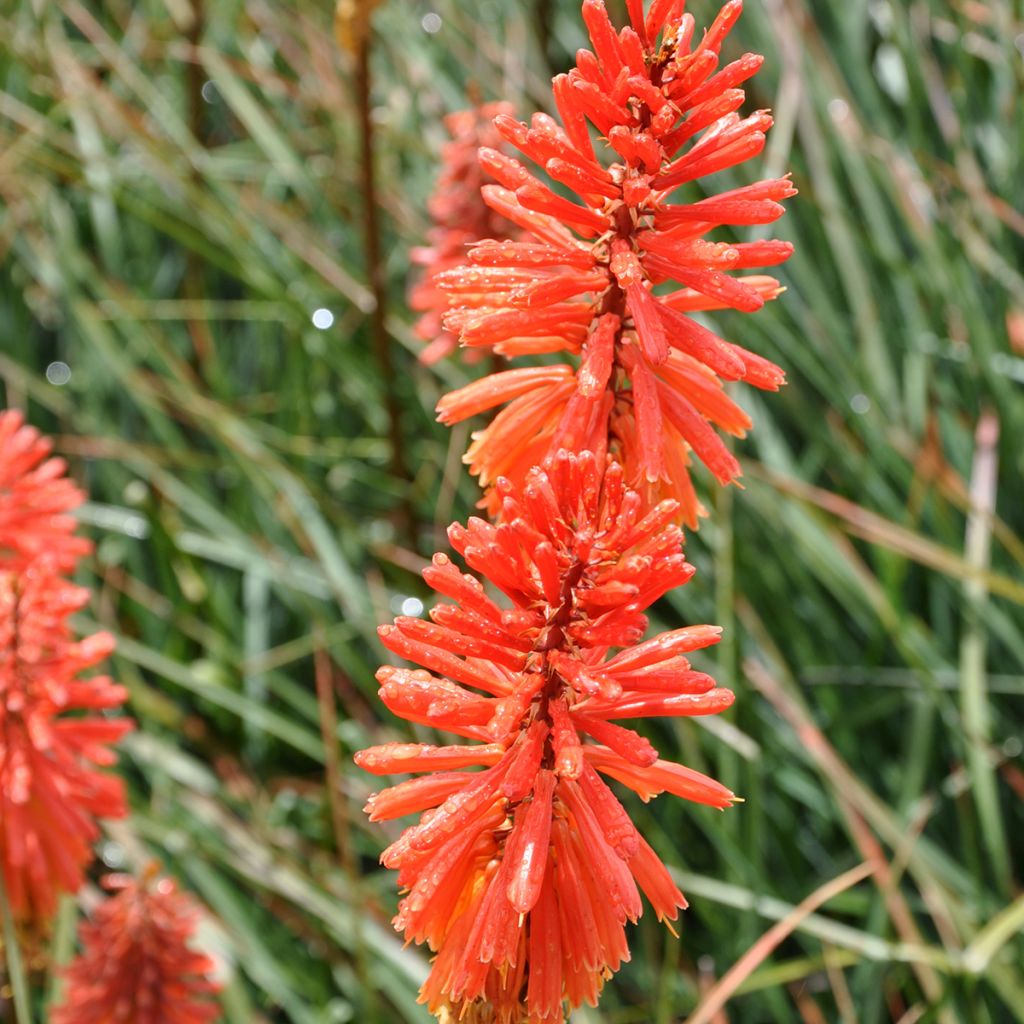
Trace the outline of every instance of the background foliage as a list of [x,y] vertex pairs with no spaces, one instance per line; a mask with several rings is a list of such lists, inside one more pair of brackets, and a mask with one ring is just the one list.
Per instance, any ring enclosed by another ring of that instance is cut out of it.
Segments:
[[[546,81],[583,41],[576,1],[384,0],[374,15],[371,95],[393,373],[383,372],[372,341],[373,298],[362,230],[365,200],[352,61],[337,51],[327,5],[301,0],[109,0],[8,2],[0,7],[0,372],[6,398],[57,439],[93,496],[84,516],[97,543],[92,618],[120,636],[115,672],[129,687],[141,730],[124,747],[135,817],[111,829],[100,853],[110,867],[159,857],[213,912],[207,937],[224,959],[228,1024],[426,1021],[414,998],[427,959],[390,932],[395,883],[375,862],[390,830],[366,825],[359,809],[373,784],[349,763],[352,750],[405,732],[375,701],[376,623],[427,598],[416,572],[477,495],[459,462],[468,435],[433,423],[435,398],[473,373],[452,362],[431,371],[417,365],[405,301],[409,246],[421,241],[445,112],[466,105],[467,91],[512,99],[523,116],[547,103]],[[688,543],[699,576],[656,609],[662,626],[716,620],[730,638],[707,663],[740,697],[727,723],[655,722],[650,734],[663,753],[721,777],[748,800],[727,816],[667,798],[631,809],[692,900],[679,940],[646,918],[633,935],[634,958],[582,1022],[680,1021],[767,927],[840,872],[868,860],[873,875],[807,918],[743,984],[720,1021],[1024,1021],[1024,771],[1024,573],[1024,282],[1022,9],[1019,0],[750,0],[737,37],[769,58],[750,95],[778,118],[759,177],[792,170],[801,193],[779,228],[798,248],[783,274],[790,291],[755,317],[716,316],[726,333],[787,367],[791,383],[780,396],[743,395],[757,430],[741,444],[745,490],[709,493],[713,517]],[[74,906],[57,922],[57,956],[69,953]],[[699,24],[714,13],[709,0],[693,0]],[[313,326],[316,309],[334,315],[329,330]],[[388,401],[399,410],[396,454]]]

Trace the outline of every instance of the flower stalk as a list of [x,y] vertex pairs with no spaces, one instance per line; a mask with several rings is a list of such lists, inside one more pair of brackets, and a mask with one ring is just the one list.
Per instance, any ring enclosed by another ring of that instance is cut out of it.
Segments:
[[3,872],[0,870],[0,916],[3,928],[3,942],[8,981],[11,987],[15,1024],[32,1024],[32,1020],[29,987],[12,910],[3,878]]

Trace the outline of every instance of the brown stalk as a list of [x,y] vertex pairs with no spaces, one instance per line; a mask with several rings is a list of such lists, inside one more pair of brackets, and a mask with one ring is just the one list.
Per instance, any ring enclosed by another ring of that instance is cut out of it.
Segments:
[[[360,185],[362,193],[363,226],[367,276],[372,298],[372,307],[369,314],[372,343],[382,382],[389,425],[389,438],[391,446],[391,474],[407,486],[410,478],[405,460],[399,402],[394,386],[394,370],[391,339],[386,324],[387,295],[381,248],[378,195],[375,162],[375,137],[371,104],[372,80],[370,63],[372,28],[368,22],[356,41],[355,62],[356,96],[361,150],[360,171]],[[400,535],[407,541],[411,536],[415,519],[407,492],[398,508],[398,527]]]
[[342,771],[337,738],[337,711],[334,697],[333,670],[319,627],[315,630],[317,646],[314,652],[315,681],[319,710],[320,728],[325,751],[325,767],[332,828],[336,848],[347,874],[354,879],[357,873],[357,867],[350,840],[347,808],[344,798]]
[[[199,60],[191,60],[185,68],[189,131],[199,146],[204,146],[203,115],[203,98],[204,70]],[[199,376],[212,358],[214,342],[207,321],[199,316],[190,315],[187,321],[187,328],[192,341],[194,357],[192,367]],[[183,298],[188,302],[197,302],[203,298],[204,265],[202,260],[193,249],[187,248],[185,254],[185,269],[182,291]],[[205,19],[204,0],[192,0],[192,20],[187,31],[187,38],[194,54],[198,53],[203,34]],[[191,173],[193,187],[199,190],[202,186],[202,175],[198,167],[193,166]]]

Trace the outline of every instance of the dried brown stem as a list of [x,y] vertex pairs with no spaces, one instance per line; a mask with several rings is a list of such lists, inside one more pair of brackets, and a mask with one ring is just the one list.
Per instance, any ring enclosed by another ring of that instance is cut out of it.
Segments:
[[[371,104],[372,82],[370,63],[372,32],[369,26],[358,40],[356,55],[356,94],[361,148],[360,181],[362,194],[363,226],[367,277],[372,299],[370,326],[373,348],[383,383],[391,450],[391,474],[406,485],[411,478],[405,461],[399,401],[394,386],[394,370],[391,339],[386,326],[386,285],[381,249],[378,194],[376,178],[375,137]],[[407,493],[398,508],[398,529],[403,540],[410,540],[415,519]]]

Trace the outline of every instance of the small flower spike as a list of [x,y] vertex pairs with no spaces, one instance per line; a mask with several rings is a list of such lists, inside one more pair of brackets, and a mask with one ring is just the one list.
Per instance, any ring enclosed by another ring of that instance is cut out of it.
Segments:
[[666,496],[677,501],[681,520],[694,527],[703,510],[688,477],[692,454],[724,485],[737,479],[741,469],[718,432],[742,437],[751,424],[747,414],[725,393],[722,383],[741,380],[759,389],[776,390],[785,382],[781,368],[712,332],[689,314],[727,308],[754,313],[783,290],[773,276],[737,274],[782,263],[793,252],[789,242],[711,240],[720,228],[769,225],[783,214],[782,201],[796,193],[788,177],[761,181],[694,201],[674,198],[677,189],[760,155],[772,117],[762,109],[741,117],[745,81],[755,74],[764,58],[752,53],[722,65],[721,46],[740,15],[742,0],[728,0],[710,27],[700,34],[681,0],[653,0],[645,17],[640,2],[628,3],[631,24],[616,32],[601,0],[584,0],[583,14],[594,49],[579,51],[575,68],[552,81],[559,120],[537,113],[527,125],[504,113],[495,118],[495,128],[535,169],[491,146],[480,149],[480,163],[494,181],[482,190],[491,208],[526,233],[520,239],[498,234],[471,247],[466,265],[435,275],[451,304],[443,324],[464,346],[516,357],[559,352],[565,364],[500,371],[445,396],[438,405],[439,420],[451,424],[502,405],[506,407],[478,434],[465,458],[487,492],[483,504],[493,516],[501,505],[493,485],[501,475],[521,484],[529,469],[560,448],[611,452],[626,468],[626,480],[650,509]]
[[[426,942],[436,955],[421,997],[441,1020],[474,1024],[560,1024],[566,1005],[595,1004],[604,982],[629,956],[624,926],[641,915],[641,890],[661,919],[673,920],[686,901],[605,780],[614,780],[647,800],[665,791],[721,810],[732,805],[733,793],[709,777],[661,758],[649,740],[620,722],[650,716],[711,715],[729,708],[734,695],[691,666],[686,655],[719,641],[718,627],[692,625],[643,641],[648,606],[694,573],[682,555],[677,503],[668,500],[645,512],[640,495],[624,486],[622,467],[592,455],[561,452],[527,474],[522,487],[499,479],[500,526],[477,519],[449,528],[450,542],[477,576],[464,574],[443,554],[423,574],[432,589],[451,600],[431,609],[431,621],[401,616],[379,632],[388,649],[423,668],[384,667],[378,672],[382,700],[398,716],[460,737],[457,744],[392,743],[359,752],[356,763],[374,774],[423,773],[373,795],[366,807],[373,821],[420,814],[381,857],[405,891],[394,925],[411,941]],[[489,596],[479,578],[487,580],[506,597],[500,604]]]
[[[442,170],[428,206],[433,225],[428,234],[429,245],[411,250],[410,261],[423,267],[423,275],[410,293],[410,306],[422,314],[415,327],[416,336],[428,343],[419,356],[422,363],[433,364],[458,349],[458,338],[444,328],[442,320],[449,307],[448,294],[438,286],[441,275],[465,262],[468,246],[486,238],[515,234],[517,228],[484,202],[481,190],[489,179],[476,158],[480,147],[500,150],[506,145],[493,124],[494,118],[511,116],[512,104],[497,102],[451,114],[444,120],[452,140],[442,148]],[[469,352],[470,357],[479,356],[479,352]]]
[[53,1012],[53,1024],[207,1024],[220,1017],[218,1005],[210,998],[219,988],[211,979],[215,964],[209,957],[190,948],[200,914],[190,897],[180,892],[174,881],[151,872],[141,882],[122,875],[108,876],[104,884],[114,893],[99,906],[92,921],[81,925],[80,935],[83,951],[65,972],[66,993],[62,1005]]

